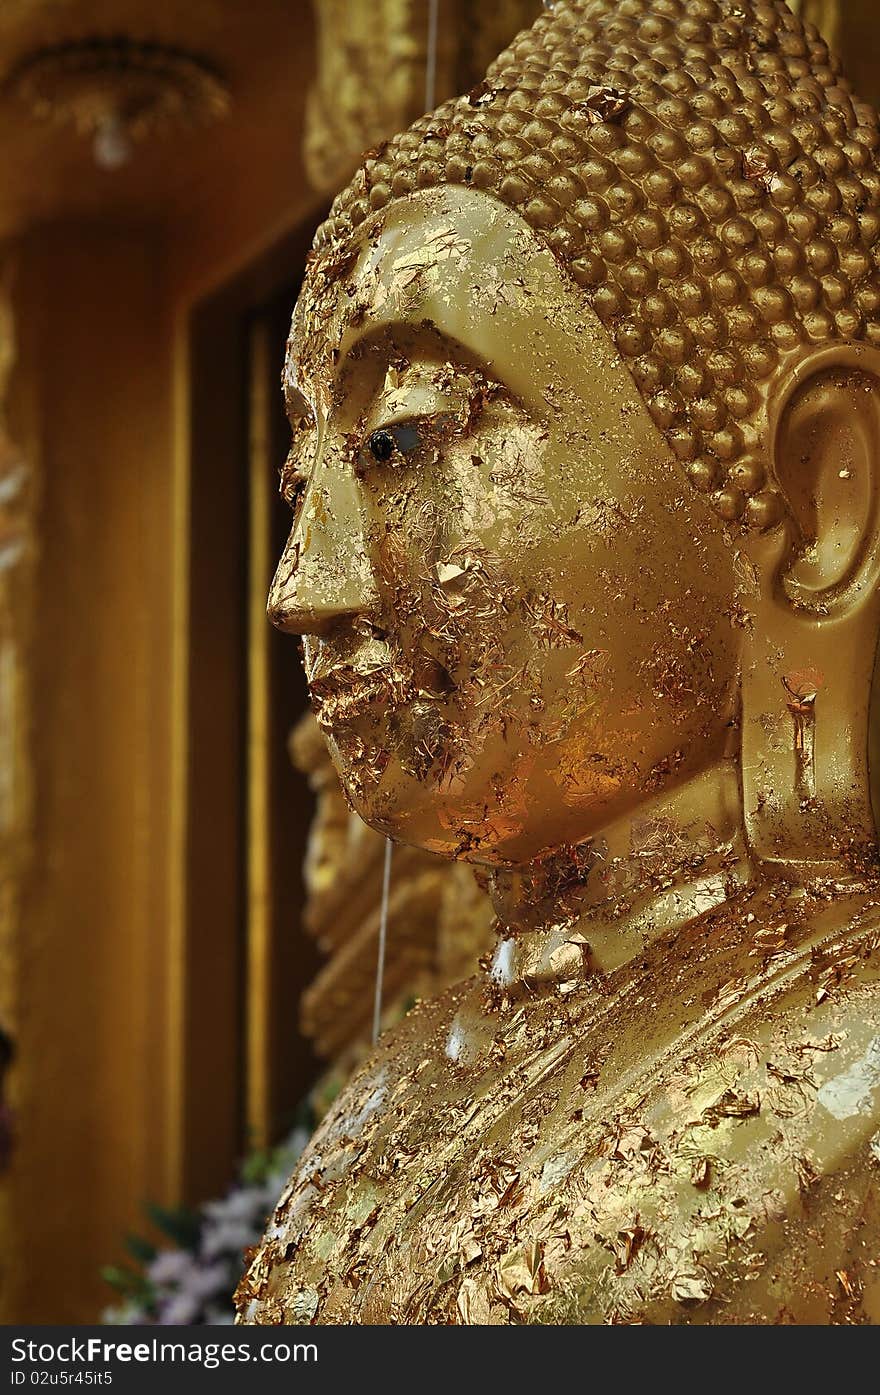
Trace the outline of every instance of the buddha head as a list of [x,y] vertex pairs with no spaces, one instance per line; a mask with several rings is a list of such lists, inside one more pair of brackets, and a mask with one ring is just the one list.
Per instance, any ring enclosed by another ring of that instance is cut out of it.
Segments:
[[820,37],[776,0],[559,0],[492,65],[485,82],[371,154],[319,232],[293,323],[284,379],[295,434],[282,485],[296,516],[269,598],[276,625],[302,635],[310,691],[348,797],[365,821],[396,839],[476,862],[511,866],[576,843],[719,768],[735,772],[743,826],[760,857],[815,863],[873,841],[869,741],[880,566],[880,134],[875,114],[857,103]]

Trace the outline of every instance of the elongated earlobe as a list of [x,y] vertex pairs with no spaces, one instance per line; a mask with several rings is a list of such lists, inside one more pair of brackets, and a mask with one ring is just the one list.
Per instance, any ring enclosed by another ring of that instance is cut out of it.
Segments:
[[744,815],[750,849],[762,860],[784,866],[789,875],[849,876],[877,852],[877,831],[870,751],[871,703],[880,614],[880,353],[844,343],[818,351],[781,386],[771,436],[774,476],[786,503],[786,521],[752,550],[761,591],[742,659],[742,771]]
[[791,545],[785,558],[780,580],[783,595],[795,606],[825,618],[849,606],[863,605],[880,580],[880,357],[874,351],[843,345],[817,355],[818,361],[807,365],[790,387],[780,411],[774,442],[774,472],[786,499],[792,525]]

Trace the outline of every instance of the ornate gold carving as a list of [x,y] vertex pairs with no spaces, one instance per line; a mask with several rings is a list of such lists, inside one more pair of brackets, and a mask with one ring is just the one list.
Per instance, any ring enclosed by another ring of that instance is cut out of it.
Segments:
[[96,154],[100,155],[102,136],[109,154],[108,131],[136,140],[182,126],[208,123],[228,114],[229,94],[224,82],[202,59],[159,43],[138,42],[122,37],[94,37],[44,49],[26,56],[9,76],[8,87],[28,107],[36,118],[73,124],[81,134],[96,137]]
[[[350,175],[363,151],[378,144],[413,121],[424,109],[428,11],[427,0],[314,0],[317,35],[317,76],[308,98],[305,139],[305,166],[316,189],[334,191]],[[539,0],[507,0],[487,7],[478,0],[440,0],[436,86],[437,102],[474,85],[490,61],[523,25],[531,21],[539,11]]]

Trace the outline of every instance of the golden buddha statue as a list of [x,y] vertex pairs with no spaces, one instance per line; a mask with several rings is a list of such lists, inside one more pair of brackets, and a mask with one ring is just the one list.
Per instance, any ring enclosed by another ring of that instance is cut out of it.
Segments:
[[259,1323],[819,1323],[880,1321],[880,878],[877,858],[880,764],[875,672],[880,610],[880,136],[876,114],[857,103],[816,31],[774,0],[559,0],[492,65],[485,83],[371,154],[320,232],[294,320],[285,380],[297,439],[283,481],[297,516],[269,601],[274,623],[301,635],[313,699],[350,801],[367,822],[390,837],[487,868],[497,918],[498,944],[474,978],[412,1010],[353,1079],[319,1129],[279,1204],[239,1291],[240,1320]]

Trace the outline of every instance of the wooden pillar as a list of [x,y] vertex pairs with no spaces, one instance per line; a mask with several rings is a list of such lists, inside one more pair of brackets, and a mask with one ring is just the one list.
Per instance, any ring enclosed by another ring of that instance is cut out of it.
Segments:
[[[14,301],[19,348],[15,384],[16,436],[40,486],[31,511],[18,515],[23,552],[11,580],[28,584],[4,616],[1,701],[24,713],[20,628],[28,619],[28,730],[16,719],[14,788],[5,801],[18,831],[4,848],[4,865],[14,867],[4,900],[3,988],[17,1045],[14,1079],[19,1138],[7,1187],[10,1253],[19,1258],[6,1276],[5,1309],[19,1322],[95,1320],[110,1296],[100,1277],[101,1265],[119,1261],[125,1232],[141,1227],[143,1199],[167,1199],[167,1059],[168,805],[171,509],[167,434],[168,336],[163,320],[156,234],[69,225],[33,232],[18,246]],[[22,861],[32,826],[32,855]]]

